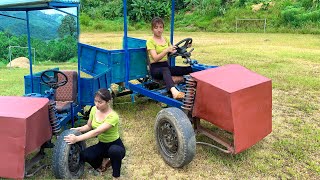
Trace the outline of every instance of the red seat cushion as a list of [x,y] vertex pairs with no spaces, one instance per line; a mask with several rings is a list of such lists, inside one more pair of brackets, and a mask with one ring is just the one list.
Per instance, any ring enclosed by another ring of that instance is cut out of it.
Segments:
[[[58,88],[57,88],[55,96],[56,104],[56,108],[58,113],[62,113],[69,112],[71,107],[71,103],[74,102],[76,102],[77,96],[77,72],[75,71],[71,71],[65,70],[67,71],[60,71],[62,72],[67,76],[68,80],[68,81],[65,85]],[[63,80],[63,78],[61,74],[58,74],[58,77],[59,81]]]
[[[56,101],[76,101],[77,93],[77,72],[75,71],[60,71],[62,72],[67,76],[68,80],[68,81],[65,85],[58,88],[57,87],[55,98]],[[59,81],[63,80],[63,78],[61,74],[58,74],[58,77]]]

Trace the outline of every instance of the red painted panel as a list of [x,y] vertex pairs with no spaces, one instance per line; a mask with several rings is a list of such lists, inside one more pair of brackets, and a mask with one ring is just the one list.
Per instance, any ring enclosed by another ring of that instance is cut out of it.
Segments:
[[24,174],[25,156],[36,150],[38,148],[45,142],[49,140],[52,137],[48,114],[48,99],[44,98],[16,97],[5,96],[0,98],[0,141],[2,144],[0,147],[0,177],[11,178],[23,178]]
[[235,153],[238,153],[250,147],[272,132],[272,87],[271,80],[247,69],[239,65],[232,64],[190,74],[192,77],[197,80],[197,86],[196,97],[193,112],[193,116],[206,120],[226,131],[233,132],[234,138]]

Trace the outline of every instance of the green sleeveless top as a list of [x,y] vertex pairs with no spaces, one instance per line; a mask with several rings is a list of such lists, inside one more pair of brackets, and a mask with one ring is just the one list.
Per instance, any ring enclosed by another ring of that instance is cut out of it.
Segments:
[[[148,39],[146,44],[147,48],[147,50],[156,50],[156,53],[159,54],[166,49],[171,45],[169,39],[166,37],[164,37],[164,38],[166,42],[162,45],[157,44],[153,38],[152,37]],[[160,60],[157,62],[162,62],[167,61],[167,56],[165,56]],[[151,55],[149,53],[150,61],[151,59],[150,63],[154,62],[154,61]]]
[[112,142],[118,139],[119,137],[119,118],[118,114],[114,111],[113,111],[106,116],[104,120],[100,122],[96,120],[95,113],[96,115],[96,106],[94,106],[91,110],[89,118],[92,120],[92,124],[91,125],[93,129],[95,129],[99,126],[104,123],[107,123],[111,125],[112,127],[99,135],[98,136],[99,141],[106,143]]

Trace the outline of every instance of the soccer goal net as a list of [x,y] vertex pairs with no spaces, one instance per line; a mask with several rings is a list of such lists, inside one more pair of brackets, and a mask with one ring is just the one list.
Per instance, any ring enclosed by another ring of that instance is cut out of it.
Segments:
[[[25,57],[29,58],[28,51],[28,47],[14,46],[9,46],[9,63],[11,68],[11,62],[14,58],[21,57]],[[36,57],[35,48],[31,48],[33,63],[34,65],[35,63]]]
[[262,19],[248,19],[250,18],[244,19],[236,18],[236,32],[266,32],[267,20],[266,18]]

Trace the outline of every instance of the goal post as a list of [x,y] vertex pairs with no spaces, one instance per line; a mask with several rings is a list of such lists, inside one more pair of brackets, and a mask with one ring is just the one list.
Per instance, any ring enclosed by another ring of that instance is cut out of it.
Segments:
[[[13,48],[28,49],[28,47],[14,46],[9,46],[9,63],[11,68],[12,54],[13,54],[12,51]],[[31,52],[33,49],[33,61],[34,65],[36,61],[36,57],[35,53],[36,49],[35,48],[31,48]]]
[[236,32],[238,32],[240,22],[243,21],[250,21],[248,22],[257,21],[261,21],[263,24],[263,29],[264,33],[266,32],[267,20],[266,18],[259,19],[257,18],[258,19],[243,18],[236,18]]

